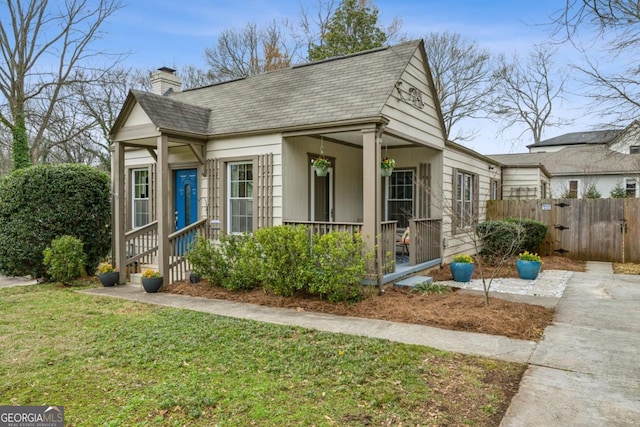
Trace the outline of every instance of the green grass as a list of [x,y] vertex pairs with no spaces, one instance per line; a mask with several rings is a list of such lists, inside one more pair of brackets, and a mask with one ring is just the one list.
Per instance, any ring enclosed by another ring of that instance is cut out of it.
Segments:
[[517,383],[525,367],[519,365],[437,351],[429,348],[234,319],[83,294],[51,284],[0,289],[0,405],[63,405],[66,425],[143,426],[249,425],[272,426],[295,425],[339,426],[384,425],[497,425],[509,399],[501,386],[505,377]]

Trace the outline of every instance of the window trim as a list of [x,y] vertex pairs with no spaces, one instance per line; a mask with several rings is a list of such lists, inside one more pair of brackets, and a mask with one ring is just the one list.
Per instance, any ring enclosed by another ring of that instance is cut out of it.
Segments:
[[567,189],[568,195],[572,194],[573,192],[571,189],[571,183],[575,181],[576,185],[575,196],[573,197],[568,197],[578,199],[580,195],[581,185],[581,184],[580,180],[576,179],[569,179],[567,183]]
[[[456,168],[453,172],[452,193],[452,202],[453,212],[452,229],[454,234],[466,231],[473,227],[478,220],[479,206],[479,196],[478,192],[479,182],[479,175],[465,170]],[[469,201],[470,212],[466,215],[464,214],[466,206],[464,198],[465,190],[468,186],[464,186],[465,182],[468,182],[469,177],[471,180],[470,184],[471,186],[469,193],[471,198]],[[462,200],[458,199],[458,185],[459,181],[463,184],[460,193]],[[462,214],[458,214],[458,204],[460,200],[462,203]],[[469,216],[468,220],[464,219]]]
[[[150,181],[151,175],[150,171],[148,167],[131,168],[129,172],[131,179],[130,187],[131,195],[130,199],[131,201],[131,228],[135,229],[143,227],[152,221],[151,204],[151,197],[150,193],[151,185]],[[146,198],[136,198],[136,174],[140,172],[144,172],[147,174],[146,187]],[[137,224],[136,219],[136,201],[147,201],[147,222],[143,224]]]
[[[231,169],[232,165],[251,165],[252,169],[252,195],[250,199],[252,201],[251,216],[251,229],[250,233],[255,231],[257,223],[256,188],[256,163],[253,158],[240,158],[236,159],[228,159],[225,163],[225,183],[224,187],[225,191],[224,199],[225,203],[225,219],[224,223],[228,234],[242,234],[247,230],[239,232],[230,231],[232,227],[231,200]],[[245,200],[249,200],[249,198],[244,198]]]
[[[629,197],[637,198],[638,197],[639,185],[640,184],[638,179],[633,177],[625,177],[624,180],[624,186],[625,194]],[[628,183],[633,182],[634,186],[634,194],[633,196],[629,195]]]
[[390,190],[391,180],[395,173],[403,172],[401,173],[411,172],[411,218],[415,218],[416,212],[416,193],[417,189],[416,184],[417,176],[417,172],[415,168],[408,167],[406,168],[396,168],[392,171],[392,175],[388,177],[384,177],[385,198],[384,202],[385,210],[385,216],[384,214],[385,221],[389,221],[390,214],[390,210],[389,201],[407,201],[410,199],[390,199]]

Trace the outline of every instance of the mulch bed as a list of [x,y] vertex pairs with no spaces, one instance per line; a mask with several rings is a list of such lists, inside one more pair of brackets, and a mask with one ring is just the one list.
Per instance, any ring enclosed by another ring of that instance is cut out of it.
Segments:
[[301,293],[290,297],[271,295],[260,289],[249,291],[230,291],[220,287],[209,285],[205,280],[195,284],[181,282],[163,287],[163,291],[177,294],[229,300],[260,305],[288,308],[300,311],[309,311],[432,326],[455,330],[475,332],[497,335],[526,340],[539,340],[545,328],[552,322],[554,310],[540,306],[507,301],[491,297],[489,306],[485,304],[483,296],[473,295],[459,292],[431,295],[391,286],[386,286],[384,296],[374,292],[366,299],[357,303],[331,303],[314,296]]

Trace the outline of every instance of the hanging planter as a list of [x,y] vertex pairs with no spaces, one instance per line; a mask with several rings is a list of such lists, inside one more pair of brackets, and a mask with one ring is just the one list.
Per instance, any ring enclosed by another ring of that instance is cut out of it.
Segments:
[[395,161],[396,160],[385,157],[386,158],[383,158],[380,165],[381,167],[381,175],[386,177],[391,176],[393,171],[395,167]]
[[313,160],[312,161],[312,165],[315,171],[317,176],[322,177],[326,176],[330,167],[331,167],[331,162],[327,159],[321,156]]

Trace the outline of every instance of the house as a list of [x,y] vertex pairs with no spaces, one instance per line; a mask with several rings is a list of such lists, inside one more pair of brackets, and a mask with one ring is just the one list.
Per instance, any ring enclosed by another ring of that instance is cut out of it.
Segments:
[[[111,131],[113,143],[112,170],[114,197],[114,256],[117,266],[129,266],[152,261],[168,281],[184,280],[188,267],[182,255],[193,234],[241,233],[272,225],[303,224],[316,231],[344,230],[361,233],[368,247],[376,249],[373,276],[379,285],[409,272],[440,264],[454,249],[443,248],[443,236],[451,234],[456,222],[444,219],[446,202],[456,203],[470,215],[479,208],[478,185],[489,188],[487,160],[498,170],[498,163],[457,146],[445,145],[442,118],[422,40],[404,43],[190,90],[181,91],[179,78],[172,69],[160,68],[152,77],[153,93],[131,90]],[[410,231],[409,263],[399,265],[385,255],[395,251],[397,232],[408,227]],[[327,175],[321,178],[313,172],[312,161],[322,156],[332,163]],[[395,158],[396,166],[391,176],[382,177],[380,163],[384,157]],[[454,157],[471,158],[467,167],[456,167]],[[120,283],[125,282],[125,268],[121,268]],[[468,241],[451,246],[469,248]],[[444,155],[452,147],[457,154]]]
[[631,197],[640,197],[639,181],[640,173],[640,124],[635,121],[624,129],[616,129],[571,133],[563,135],[528,146],[530,153],[492,155],[488,157],[503,164],[503,195],[504,199],[559,198],[569,197],[578,198],[592,197],[598,194],[602,197],[609,197],[612,190],[620,187]]

